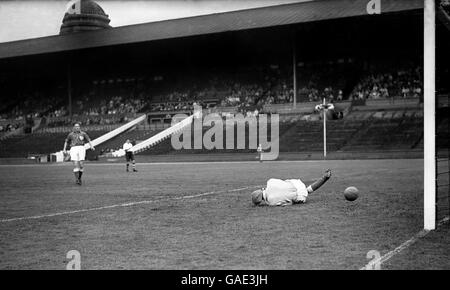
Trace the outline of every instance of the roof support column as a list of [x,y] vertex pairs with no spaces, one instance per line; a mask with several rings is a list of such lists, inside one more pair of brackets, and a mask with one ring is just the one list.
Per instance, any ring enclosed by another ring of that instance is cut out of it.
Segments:
[[71,64],[69,60],[67,68],[67,87],[68,105],[68,109],[70,118],[72,118],[72,83]]
[[293,107],[295,110],[297,103],[297,62],[296,57],[297,59],[296,44],[296,35],[295,28],[293,32],[292,43],[292,52],[293,72]]

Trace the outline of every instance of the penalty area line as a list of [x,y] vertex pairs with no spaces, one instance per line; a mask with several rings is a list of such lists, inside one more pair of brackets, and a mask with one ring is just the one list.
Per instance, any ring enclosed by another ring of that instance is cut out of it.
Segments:
[[[397,254],[404,250],[413,244],[418,240],[424,237],[431,231],[423,229],[411,238],[403,243],[399,246],[393,250],[378,258],[371,261],[366,265],[359,270],[369,270],[374,269],[375,264],[376,265],[380,265],[386,262],[396,255]],[[440,226],[448,222],[449,222],[450,218],[447,216],[448,217],[444,217],[441,221],[440,220],[437,226]]]
[[5,223],[17,221],[29,220],[33,220],[66,215],[97,211],[119,208],[135,206],[155,203],[160,201],[177,200],[191,199],[199,197],[223,193],[236,192],[261,186],[255,185],[251,186],[227,190],[206,192],[192,195],[182,196],[171,198],[162,198],[154,200],[148,200],[132,202],[123,203],[105,206],[89,208],[76,210],[59,212],[55,213],[39,215],[32,216],[3,219],[0,220],[0,223]]

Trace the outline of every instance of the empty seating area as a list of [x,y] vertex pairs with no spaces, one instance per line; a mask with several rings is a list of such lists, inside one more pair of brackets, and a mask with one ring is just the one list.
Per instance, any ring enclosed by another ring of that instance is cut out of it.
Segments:
[[[361,111],[356,110],[346,115],[344,119],[340,120],[331,120],[327,121],[327,151],[369,151],[422,149],[424,143],[420,141],[423,137],[423,111],[416,109],[397,110]],[[281,134],[280,151],[285,152],[311,152],[323,150],[323,121],[297,121],[283,136]]]
[[349,139],[347,144],[341,149],[345,151],[368,151],[391,150],[404,150],[419,149],[420,142],[423,137],[423,120],[418,118],[414,118],[391,119],[372,119],[366,123],[364,127],[356,133],[353,137]]
[[[281,136],[280,151],[284,152],[321,151],[323,150],[323,125],[322,121],[299,121],[289,130],[285,134]],[[338,151],[345,145],[352,136],[364,126],[365,122],[360,120],[359,121],[345,120],[335,120],[327,122],[327,151]]]

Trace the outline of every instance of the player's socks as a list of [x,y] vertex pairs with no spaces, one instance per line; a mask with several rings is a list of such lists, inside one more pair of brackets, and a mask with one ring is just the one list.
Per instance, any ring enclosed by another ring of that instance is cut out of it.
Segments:
[[81,179],[83,172],[81,168],[79,172],[78,171],[78,176],[77,183],[78,185],[82,185],[82,180]]
[[126,166],[126,170],[128,173],[129,169],[129,164],[127,162]]
[[77,185],[78,184],[79,174],[79,168],[74,168],[74,170],[73,170],[76,181]]
[[80,177],[80,171],[76,171],[78,172],[74,172],[76,180],[76,184],[79,185],[81,185],[81,181],[79,177]]

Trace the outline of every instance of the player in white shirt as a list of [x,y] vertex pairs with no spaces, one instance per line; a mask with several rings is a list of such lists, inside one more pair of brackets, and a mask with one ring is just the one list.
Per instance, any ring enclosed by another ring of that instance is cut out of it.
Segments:
[[322,177],[307,187],[300,179],[290,179],[286,180],[276,179],[268,179],[266,187],[255,191],[252,194],[252,203],[259,206],[263,205],[276,206],[283,206],[295,204],[305,203],[309,194],[315,191],[323,185],[331,176],[331,170],[327,169]]
[[262,157],[263,151],[262,146],[260,143],[257,149],[258,157],[256,158],[259,158],[259,162],[262,163]]
[[129,164],[130,160],[132,162],[133,172],[137,172],[136,168],[134,155],[132,151],[130,150],[133,146],[133,145],[128,138],[125,143],[123,145],[123,150],[125,151],[126,163],[126,171],[129,172]]

